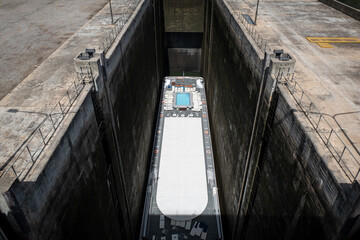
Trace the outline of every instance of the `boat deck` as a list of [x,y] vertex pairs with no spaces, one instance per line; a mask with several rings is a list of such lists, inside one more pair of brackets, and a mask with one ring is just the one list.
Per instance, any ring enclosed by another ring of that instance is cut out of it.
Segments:
[[162,240],[169,239],[173,240],[180,239],[223,239],[222,229],[212,149],[205,92],[203,79],[199,77],[165,77],[164,82],[154,142],[154,146],[143,216],[140,239],[157,239]]

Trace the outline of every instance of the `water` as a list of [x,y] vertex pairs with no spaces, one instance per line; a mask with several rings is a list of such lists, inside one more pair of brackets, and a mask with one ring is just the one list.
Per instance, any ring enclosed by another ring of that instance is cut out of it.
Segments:
[[188,93],[177,93],[176,96],[176,105],[181,105],[185,106],[190,105],[190,94]]

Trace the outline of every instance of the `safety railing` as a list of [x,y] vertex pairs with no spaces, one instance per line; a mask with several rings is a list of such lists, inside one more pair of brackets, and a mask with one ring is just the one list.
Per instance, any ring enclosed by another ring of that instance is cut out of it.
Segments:
[[[30,169],[39,157],[67,114],[82,90],[86,82],[94,82],[94,77],[90,66],[86,66],[78,68],[77,78],[50,112],[41,122],[25,143],[24,143],[19,152],[15,154],[14,160],[10,161],[7,165],[2,166],[0,170],[0,177],[2,178],[10,174],[16,178],[24,177],[24,173]],[[140,0],[128,0],[121,3],[128,7],[121,13],[119,19],[114,23],[113,27],[101,42],[99,48],[101,50],[107,51],[123,28]]]
[[[311,100],[302,87],[294,79],[294,73],[291,74],[280,72],[278,76],[280,81],[284,81],[288,89],[301,109],[304,113],[317,133],[345,174],[352,183],[360,177],[360,160],[356,158],[349,148],[344,142],[339,135],[331,126],[323,114],[322,114]],[[271,52],[271,48],[269,42],[260,35],[253,24],[249,23],[242,12],[238,8],[236,5],[237,1],[227,1],[240,21],[251,36],[260,49],[264,52],[267,50]]]
[[261,50],[261,51],[265,52],[266,50],[271,51],[271,49],[267,40],[262,37],[261,36],[255,28],[253,24],[249,23],[248,21],[241,12],[242,11],[237,11],[237,16],[241,22],[242,22],[245,27],[247,31],[251,36],[257,45]]
[[100,43],[99,49],[104,51],[106,53],[113,43],[129,19],[131,15],[130,13],[132,13],[140,0],[132,0],[124,2],[127,9],[124,9],[119,15],[120,17],[114,22],[113,27],[108,33],[104,34],[104,36]]
[[83,89],[86,82],[94,81],[91,68],[92,67],[88,67],[80,68],[80,72],[77,73],[77,80],[73,81],[70,87],[66,91],[65,93],[52,109],[45,117],[23,145],[19,152],[16,154],[14,159],[0,171],[0,177],[2,178],[8,176],[15,178],[20,178],[25,176],[24,173],[31,169],[31,168],[38,159],[68,113],[76,100]]
[[237,8],[234,1],[227,1],[230,5],[234,12],[245,28],[262,52],[265,52],[266,50],[271,51],[271,48],[269,42],[261,36],[255,28],[255,25],[248,22],[243,13],[238,9]]
[[106,53],[115,40],[116,38],[123,28],[127,21],[128,20],[118,20],[114,25],[113,29],[111,29],[107,34],[106,33],[104,38],[103,38],[99,47],[99,49],[104,51]]
[[286,73],[282,72],[278,74],[279,82],[283,82],[286,86],[302,111],[305,115],[320,138],[337,162],[345,174],[351,182],[358,180],[360,172],[360,162],[358,158],[353,154],[345,142],[341,138],[337,132],[326,119],[324,115],[319,110],[298,82],[294,78],[294,73]]

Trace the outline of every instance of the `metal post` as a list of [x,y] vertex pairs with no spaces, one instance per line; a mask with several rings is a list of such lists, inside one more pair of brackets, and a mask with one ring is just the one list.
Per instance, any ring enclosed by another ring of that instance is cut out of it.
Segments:
[[90,65],[89,67],[89,72],[92,79],[93,80],[94,80],[93,77],[92,69]]
[[61,106],[61,103],[59,101],[58,104],[60,108],[62,115],[65,115]]
[[32,161],[34,162],[33,157],[29,148],[27,144],[26,146],[26,150],[27,149]]
[[327,140],[326,146],[327,145],[328,145],[330,140],[331,134],[332,136],[333,129],[331,129],[329,136]]
[[311,102],[309,106],[308,112],[309,111],[310,113],[311,108],[313,103]]
[[42,138],[44,144],[46,145],[45,140],[40,128],[39,127],[39,132]]
[[112,9],[111,0],[109,0],[109,4],[111,17],[111,23],[114,24],[113,15]]
[[257,4],[256,8],[255,19],[254,23],[256,26],[257,20],[258,10],[259,4],[259,0],[257,0]]
[[16,177],[18,177],[18,176],[15,169],[13,165],[11,167],[13,171],[14,172]]
[[318,129],[319,125],[319,124],[321,120],[322,115],[320,115],[319,119],[316,126],[316,131]]
[[56,128],[53,120],[51,114],[49,114],[50,119],[52,123],[54,130],[55,133],[56,129]]
[[71,98],[68,90],[67,91],[67,95],[69,100],[70,106],[71,104]]
[[[255,136],[258,129],[258,123],[260,119],[260,114],[262,106],[263,99],[264,93],[265,95],[265,90],[268,74],[267,68],[270,61],[270,56],[265,50],[262,69],[261,78],[261,82],[256,106],[256,110],[254,118],[250,140],[246,158],[245,165],[244,175],[242,178],[241,186],[240,190],[240,194],[237,206],[237,214],[235,227],[233,232],[232,239],[238,239],[237,237],[241,232],[244,216],[242,212],[244,206],[243,205],[245,191],[245,187],[248,186],[248,180],[249,176],[248,175],[250,171],[250,162],[254,147],[253,146],[255,143]],[[240,232],[239,230],[240,227]]]
[[73,82],[74,84],[76,95],[77,97],[78,93],[77,88],[76,81]]
[[358,176],[359,176],[360,170],[360,169],[359,169],[355,177],[354,178],[353,182],[355,182]]
[[343,155],[346,149],[346,146],[344,146],[343,150],[340,156],[340,159],[338,160],[342,160]]

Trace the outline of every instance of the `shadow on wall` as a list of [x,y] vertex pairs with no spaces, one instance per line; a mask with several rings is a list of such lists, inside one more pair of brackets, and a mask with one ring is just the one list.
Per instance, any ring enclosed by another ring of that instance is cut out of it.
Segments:
[[[274,123],[270,125],[268,131],[265,135],[268,139],[259,163],[256,173],[248,208],[244,216],[238,215],[238,210],[242,178],[244,177],[245,161],[253,123],[260,83],[259,70],[257,63],[262,56],[257,55],[241,28],[237,27],[232,15],[222,0],[207,1],[203,52],[204,59],[202,71],[206,85],[217,178],[225,239],[232,239],[239,218],[246,216],[241,234],[243,239],[314,239],[353,238],[359,234],[355,231],[360,228],[359,207],[360,190],[358,183],[343,185],[339,184],[325,163],[329,159],[320,156],[309,136],[313,130],[304,129],[299,120],[299,113],[292,110],[284,93],[287,89],[279,86],[279,97],[274,115]],[[265,139],[256,139],[257,146]],[[261,121],[265,120],[262,112]]]
[[221,239],[221,230],[219,231],[215,215],[202,215],[195,218],[191,216],[177,216],[178,218],[187,219],[191,219],[186,221],[177,221],[170,218],[161,214],[151,214],[149,218],[147,226],[148,231],[145,237],[142,237],[142,239],[151,239],[155,236],[156,239],[160,239],[162,237],[166,237],[166,239],[174,239],[174,236],[176,236],[180,239],[209,239],[214,240]]
[[165,65],[165,74],[168,76],[200,76],[201,64],[201,57],[202,39],[204,24],[204,0],[163,0],[164,16],[164,27],[165,31],[164,36],[164,49],[165,53],[164,57]]

